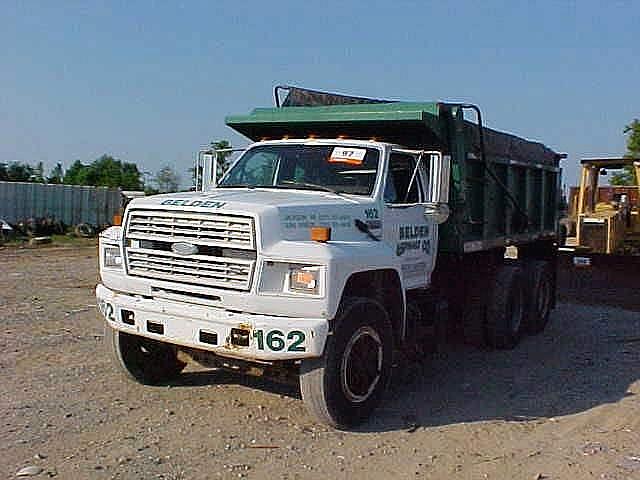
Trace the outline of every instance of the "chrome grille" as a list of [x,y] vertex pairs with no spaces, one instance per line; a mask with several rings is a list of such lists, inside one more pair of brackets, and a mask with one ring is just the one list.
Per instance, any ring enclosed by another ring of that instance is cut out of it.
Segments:
[[[248,217],[211,213],[158,211],[154,210],[135,210],[130,212],[127,224],[125,254],[128,274],[143,277],[186,284],[242,290],[250,290],[255,265],[255,238],[252,219]],[[198,247],[199,253],[184,255],[171,251],[171,245],[177,242],[188,242]]]
[[127,238],[132,239],[165,241],[170,242],[184,241],[199,245],[215,246],[245,249],[255,249],[255,241],[253,231],[253,221],[250,217],[246,217],[214,213],[179,212],[148,210],[136,210],[130,213],[128,223]]
[[199,255],[182,256],[170,252],[141,248],[128,247],[127,251],[128,255],[128,269],[130,274],[147,277],[199,285],[248,290],[250,286],[254,264],[253,260],[236,259]]

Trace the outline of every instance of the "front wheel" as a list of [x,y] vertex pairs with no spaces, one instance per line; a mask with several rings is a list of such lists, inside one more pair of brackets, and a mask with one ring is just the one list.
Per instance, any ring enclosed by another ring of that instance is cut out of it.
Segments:
[[379,403],[390,379],[392,348],[392,335],[388,314],[381,304],[373,300],[365,298],[351,298],[345,301],[336,320],[334,332],[329,336],[323,357],[303,360],[300,372],[300,386],[302,397],[308,408],[318,419],[335,427],[342,428],[353,426],[364,422]]
[[177,359],[177,349],[172,345],[147,338],[115,330],[108,325],[105,325],[105,341],[115,363],[123,373],[131,379],[139,383],[152,385],[168,381],[176,377],[184,368],[187,364]]

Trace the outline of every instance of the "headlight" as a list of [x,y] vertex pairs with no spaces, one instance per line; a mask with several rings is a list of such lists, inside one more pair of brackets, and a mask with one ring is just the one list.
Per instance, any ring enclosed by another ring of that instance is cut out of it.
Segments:
[[103,266],[106,268],[122,268],[122,256],[119,247],[115,246],[107,246],[103,248]]
[[290,291],[310,294],[315,295],[319,295],[320,277],[320,267],[294,267],[292,266],[289,271],[288,278],[288,288]]
[[324,278],[326,267],[317,265],[309,265],[294,263],[271,261],[264,261],[259,286],[259,292],[269,294],[278,294],[287,293],[297,295],[301,295],[320,296],[324,295]]

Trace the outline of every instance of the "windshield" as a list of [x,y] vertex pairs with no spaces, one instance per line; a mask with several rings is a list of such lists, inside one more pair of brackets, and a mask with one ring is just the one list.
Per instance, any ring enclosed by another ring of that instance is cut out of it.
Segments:
[[221,181],[218,187],[233,187],[237,186],[250,187],[291,188],[319,190],[360,195],[370,195],[374,188],[379,162],[379,151],[373,148],[327,145],[317,145],[283,144],[258,146],[246,152]]

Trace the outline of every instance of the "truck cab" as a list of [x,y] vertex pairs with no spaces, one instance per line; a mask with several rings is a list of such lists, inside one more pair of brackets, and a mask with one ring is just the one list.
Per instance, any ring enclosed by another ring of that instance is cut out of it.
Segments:
[[[100,307],[113,333],[118,358],[136,379],[153,383],[165,378],[165,371],[148,373],[142,365],[132,366],[124,342],[139,343],[140,353],[153,345],[166,357],[181,347],[202,350],[223,358],[256,362],[286,362],[321,358],[338,319],[367,311],[376,322],[359,317],[355,325],[362,329],[349,351],[368,351],[379,370],[366,386],[349,386],[345,370],[344,390],[353,392],[361,404],[375,393],[370,383],[385,384],[388,378],[393,342],[402,343],[407,332],[404,296],[408,290],[427,288],[435,265],[439,224],[447,218],[446,199],[448,192],[448,159],[434,151],[420,151],[380,142],[334,139],[304,139],[257,142],[247,149],[216,186],[206,185],[204,191],[156,196],[130,202],[121,227],[113,227],[101,234],[101,284],[96,288]],[[373,299],[367,291],[378,291],[381,298]],[[340,422],[358,417],[352,412]],[[356,372],[360,366],[353,364],[347,370]]]

